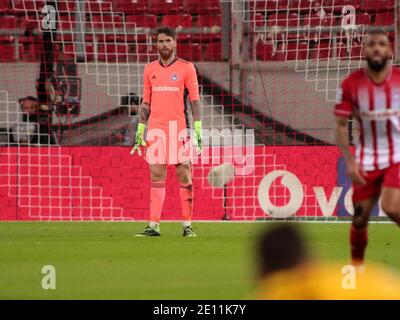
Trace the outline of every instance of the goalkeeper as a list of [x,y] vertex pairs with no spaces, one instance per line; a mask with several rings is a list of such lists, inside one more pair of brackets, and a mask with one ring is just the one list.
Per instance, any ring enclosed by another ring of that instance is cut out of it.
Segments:
[[[179,58],[175,55],[176,43],[176,36],[173,29],[162,27],[156,31],[156,43],[160,59],[146,65],[144,71],[144,84],[143,101],[140,108],[140,120],[131,154],[135,153],[142,154],[142,149],[146,147],[146,159],[149,164],[151,176],[150,207],[150,223],[139,236],[160,236],[160,219],[165,196],[165,185],[167,165],[175,165],[176,171],[180,185],[180,195],[183,220],[183,236],[188,237],[196,236],[191,225],[193,206],[193,191],[191,171],[191,142],[187,130],[189,124],[185,102],[185,91],[189,96],[192,110],[194,125],[194,142],[197,146],[197,151],[200,152],[202,148],[202,142],[199,93],[197,76],[195,66],[190,62]],[[147,124],[147,134],[145,139],[144,134]]]

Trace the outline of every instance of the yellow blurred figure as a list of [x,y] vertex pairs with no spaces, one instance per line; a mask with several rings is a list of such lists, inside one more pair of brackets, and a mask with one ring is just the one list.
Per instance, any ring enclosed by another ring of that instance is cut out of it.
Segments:
[[255,299],[282,300],[345,300],[400,299],[400,277],[386,268],[379,265],[367,265],[364,270],[357,269],[353,266],[335,263],[318,263],[311,259],[304,245],[303,239],[297,229],[290,225],[281,225],[263,235],[259,247],[260,284]]

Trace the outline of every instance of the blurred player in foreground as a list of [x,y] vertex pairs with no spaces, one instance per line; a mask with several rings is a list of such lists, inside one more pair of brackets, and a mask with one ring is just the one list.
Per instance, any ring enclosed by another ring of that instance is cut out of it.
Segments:
[[[353,195],[354,213],[350,235],[351,253],[353,264],[362,268],[364,260],[364,255],[367,244],[367,226],[371,211],[380,198],[382,210],[396,223],[400,226],[400,69],[394,67],[389,64],[392,55],[392,51],[389,39],[386,33],[380,29],[368,33],[364,49],[364,55],[368,66],[353,73],[343,81],[341,90],[339,90],[335,109],[336,121],[336,140],[345,160],[348,174],[353,184]],[[348,119],[352,116],[356,117],[360,130],[359,141],[356,145],[355,156],[350,152],[348,134]]]
[[[146,159],[149,164],[151,175],[150,210],[150,223],[139,236],[161,236],[159,224],[165,196],[165,184],[167,165],[175,165],[177,174],[180,184],[180,194],[183,217],[183,236],[188,237],[196,236],[191,226],[193,206],[193,193],[191,167],[191,145],[187,130],[189,122],[185,105],[185,89],[188,93],[192,110],[194,126],[194,140],[199,152],[202,147],[202,137],[200,115],[200,106],[199,89],[196,70],[191,62],[178,58],[175,53],[176,45],[176,36],[174,30],[169,28],[159,28],[156,33],[158,50],[160,59],[146,65],[144,72],[144,85],[143,100],[140,110],[140,122],[138,126],[134,146],[131,153],[138,152],[141,156],[141,148],[146,147]],[[144,135],[146,124],[148,125],[146,139]]]
[[334,300],[343,299],[347,300],[370,299],[400,299],[400,277],[389,270],[378,265],[368,265],[364,272],[359,271],[353,266],[344,266],[337,263],[320,263],[311,258],[302,236],[293,225],[287,224],[274,227],[263,233],[258,244],[257,252],[259,271],[260,285],[257,292],[256,299],[281,300]]

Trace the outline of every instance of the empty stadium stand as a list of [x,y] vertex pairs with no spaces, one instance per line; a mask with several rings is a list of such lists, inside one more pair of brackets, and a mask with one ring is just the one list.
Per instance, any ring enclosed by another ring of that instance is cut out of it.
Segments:
[[[98,59],[101,61],[114,62],[120,50],[124,52],[123,43],[116,45],[114,44],[125,41],[132,46],[129,50],[138,53],[140,61],[144,61],[142,55],[148,54],[149,48],[144,53],[144,46],[139,44],[149,42],[149,35],[144,32],[133,34],[129,31],[135,28],[148,28],[152,30],[161,25],[184,29],[179,35],[181,54],[197,60],[220,60],[221,53],[214,51],[221,47],[221,34],[211,33],[202,33],[192,34],[183,32],[187,28],[209,28],[221,26],[221,10],[219,0],[207,0],[200,3],[189,0],[106,0],[102,1],[94,0],[87,0],[85,7],[86,12],[85,21],[87,32],[85,36],[86,46],[87,62],[93,59],[94,40],[97,44]],[[21,30],[38,28],[36,15],[44,5],[44,1],[16,0],[12,3],[8,0],[0,0],[0,31],[21,29],[19,33],[15,31],[18,41],[11,35],[0,34],[1,62],[16,61],[17,57],[20,61],[37,61],[40,57],[40,50],[39,39],[33,36],[21,37]],[[75,40],[77,12],[76,2],[68,0],[56,1],[59,13],[58,20],[58,40],[66,45],[69,50],[73,49]],[[29,14],[29,18],[25,19],[25,13]],[[209,42],[217,42],[208,47]],[[122,55],[121,59],[125,60],[126,56]],[[36,26],[32,26],[32,22],[36,22]],[[13,50],[13,46],[19,48]],[[189,52],[183,52],[186,48]],[[68,50],[67,55],[71,56]],[[109,52],[110,57],[106,57]],[[18,51],[19,55],[14,54]],[[12,50],[13,54],[9,54]]]
[[[180,55],[196,60],[213,61],[221,61],[222,55],[221,32],[210,31],[213,27],[222,27],[221,6],[220,0],[206,0],[202,1],[184,0],[86,0],[86,7],[85,24],[88,32],[85,36],[86,46],[94,50],[87,52],[87,61],[94,59],[94,52],[98,52],[100,61],[116,62],[115,55],[128,43],[128,52],[137,52],[141,61],[144,53],[141,43],[149,43],[149,32],[162,24],[179,29]],[[266,1],[249,1],[248,7],[252,13],[251,26],[258,28],[278,28],[278,32],[272,36],[266,32],[262,39],[256,38],[255,57],[263,61],[271,61],[313,59],[326,59],[331,57],[346,58],[356,58],[359,51],[357,44],[338,34],[336,41],[336,48],[332,50],[332,36],[328,28],[340,25],[343,6],[350,5],[357,9],[356,25],[392,26],[394,21],[394,0],[325,0],[322,7],[319,1],[303,0],[274,0]],[[31,29],[35,21],[35,15],[44,4],[44,1],[22,0],[0,0],[0,49],[2,62],[17,61],[37,61],[40,56],[40,41],[32,35],[22,36],[21,32]],[[59,13],[59,36],[58,40],[72,48],[75,40],[74,33],[76,29],[76,1],[62,0],[57,2]],[[328,32],[305,31],[287,32],[285,30],[297,28],[325,28]],[[132,33],[133,28],[147,29],[136,34]],[[21,12],[27,12],[31,17],[26,18]],[[110,49],[111,58],[105,58]],[[389,37],[394,40],[393,30]],[[186,31],[194,28],[199,31]],[[324,10],[324,14],[320,15],[320,10]],[[124,54],[121,59],[126,60]],[[105,32],[111,30],[115,32]]]

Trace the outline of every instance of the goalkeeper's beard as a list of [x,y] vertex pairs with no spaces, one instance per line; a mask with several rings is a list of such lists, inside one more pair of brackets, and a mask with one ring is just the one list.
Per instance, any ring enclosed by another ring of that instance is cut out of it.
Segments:
[[160,51],[159,49],[159,53],[161,57],[163,60],[167,60],[174,54],[174,50],[172,49],[168,49],[168,52],[164,52],[163,50],[165,49],[161,49]]

